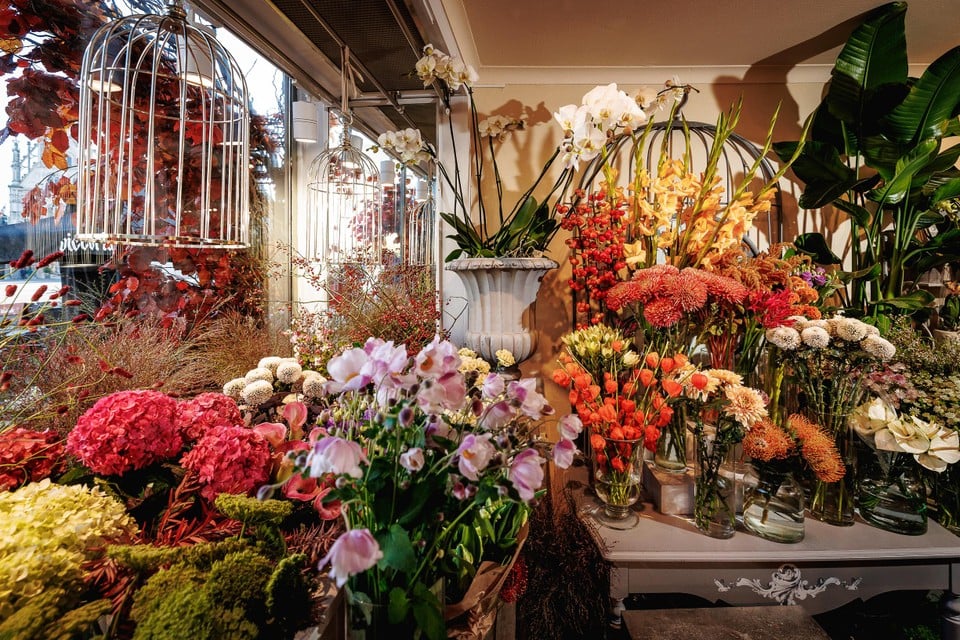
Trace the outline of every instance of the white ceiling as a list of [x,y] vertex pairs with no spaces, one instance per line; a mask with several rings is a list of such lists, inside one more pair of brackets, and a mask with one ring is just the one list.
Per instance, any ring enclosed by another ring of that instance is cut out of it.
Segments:
[[[647,70],[660,79],[666,71],[694,68],[741,69],[741,77],[749,70],[814,67],[826,74],[845,39],[867,11],[882,4],[876,0],[651,0],[644,2],[637,0],[433,0],[443,5],[463,57],[477,67],[485,81],[517,81],[523,78],[545,77],[553,81],[564,76],[572,79],[604,69]],[[912,0],[906,18],[909,61],[914,69],[921,69],[948,50],[960,44],[960,0]]]

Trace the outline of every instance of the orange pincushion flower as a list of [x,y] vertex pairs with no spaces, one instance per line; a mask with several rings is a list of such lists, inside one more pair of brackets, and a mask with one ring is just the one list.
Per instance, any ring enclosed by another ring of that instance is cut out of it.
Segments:
[[744,453],[754,459],[766,462],[785,459],[795,452],[795,443],[788,433],[768,419],[762,419],[753,425],[744,437],[742,444]]
[[844,477],[846,470],[835,444],[834,439],[813,422],[798,414],[792,414],[788,420],[789,426],[799,441],[802,455],[818,479],[824,482],[837,482]]

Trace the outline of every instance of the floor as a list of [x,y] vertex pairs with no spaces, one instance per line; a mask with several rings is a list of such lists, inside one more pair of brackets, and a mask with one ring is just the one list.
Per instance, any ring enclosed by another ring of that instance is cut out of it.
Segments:
[[[815,616],[817,622],[833,640],[937,640],[939,636],[939,592],[910,591],[890,593],[879,596],[867,602],[855,602],[828,613]],[[658,594],[654,595],[631,595],[625,602],[628,609],[653,609],[716,606],[699,598],[682,594]],[[630,640],[628,635],[623,628],[608,630],[607,640]]]

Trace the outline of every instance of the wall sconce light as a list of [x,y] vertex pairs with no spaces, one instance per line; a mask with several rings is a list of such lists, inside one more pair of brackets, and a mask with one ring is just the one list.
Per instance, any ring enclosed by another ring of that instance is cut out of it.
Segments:
[[325,112],[325,108],[321,103],[317,103],[304,100],[297,100],[292,103],[292,134],[295,141],[303,143],[316,143],[319,139],[319,119],[321,110]]

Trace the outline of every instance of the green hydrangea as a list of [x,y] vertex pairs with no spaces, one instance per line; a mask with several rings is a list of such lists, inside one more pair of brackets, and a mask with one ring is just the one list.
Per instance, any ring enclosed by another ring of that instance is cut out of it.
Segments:
[[[65,589],[68,594],[82,578],[81,563],[91,558],[109,543],[127,541],[137,530],[136,523],[126,512],[121,504],[101,491],[80,486],[61,486],[46,480],[28,484],[13,492],[0,494],[0,621],[4,620],[35,597],[54,586]],[[71,602],[63,602],[64,607],[71,606]]]

